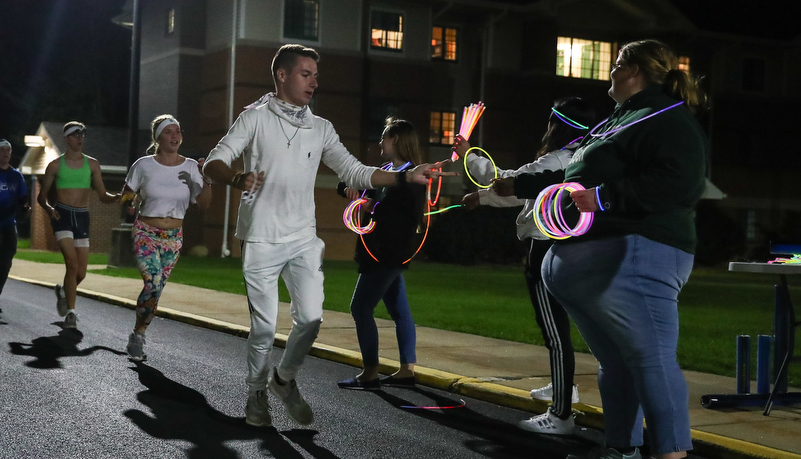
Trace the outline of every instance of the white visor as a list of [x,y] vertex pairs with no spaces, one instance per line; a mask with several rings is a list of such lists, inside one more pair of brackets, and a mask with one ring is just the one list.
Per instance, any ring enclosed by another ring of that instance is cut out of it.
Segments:
[[0,141],[0,148],[5,147],[9,147],[10,149],[11,145],[10,142],[4,139],[3,139],[1,140]]
[[64,131],[63,136],[66,137],[77,131],[81,131],[86,130],[81,126],[77,125],[73,125]]

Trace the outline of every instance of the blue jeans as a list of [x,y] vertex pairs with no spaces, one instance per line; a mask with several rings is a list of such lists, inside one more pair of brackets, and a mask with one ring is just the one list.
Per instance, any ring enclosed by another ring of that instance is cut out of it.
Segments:
[[568,312],[600,364],[598,382],[603,404],[607,445],[614,447],[640,446],[643,442],[643,417],[647,423],[651,453],[662,454],[692,449],[690,429],[687,385],[676,359],[678,335],[678,294],[691,273],[694,255],[637,235],[628,235],[589,241],[554,245],[543,260],[542,273],[547,287]]
[[383,300],[389,314],[395,323],[396,332],[401,364],[416,364],[416,335],[415,326],[407,299],[402,268],[389,268],[360,274],[355,288],[350,307],[355,323],[364,366],[378,367],[379,359],[379,337],[373,314],[379,300]]

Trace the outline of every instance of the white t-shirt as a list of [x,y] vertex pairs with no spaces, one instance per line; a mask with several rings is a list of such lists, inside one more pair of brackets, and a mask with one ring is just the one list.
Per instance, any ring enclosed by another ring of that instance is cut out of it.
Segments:
[[166,166],[159,163],[155,160],[155,156],[150,155],[140,158],[132,165],[126,178],[126,185],[134,191],[139,193],[142,204],[140,208],[140,215],[146,217],[169,217],[179,219],[183,219],[189,205],[203,191],[203,178],[198,169],[198,164],[196,160],[186,157],[184,162],[175,166]]

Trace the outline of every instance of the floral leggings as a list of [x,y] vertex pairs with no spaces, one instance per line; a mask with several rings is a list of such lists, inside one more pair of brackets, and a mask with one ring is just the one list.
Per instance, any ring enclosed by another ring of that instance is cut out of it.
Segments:
[[137,261],[137,265],[144,282],[143,288],[137,299],[136,315],[139,320],[146,325],[150,323],[155,314],[161,294],[179,257],[183,239],[182,228],[164,230],[137,220],[134,224],[134,251]]

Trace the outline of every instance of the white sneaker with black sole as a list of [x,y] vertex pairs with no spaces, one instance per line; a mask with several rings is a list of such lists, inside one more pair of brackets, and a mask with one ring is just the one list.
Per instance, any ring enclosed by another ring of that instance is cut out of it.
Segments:
[[278,382],[277,373],[277,367],[273,369],[269,376],[267,386],[270,392],[278,398],[286,408],[287,413],[290,418],[302,425],[310,425],[313,421],[313,413],[311,408],[301,395],[298,389],[296,380],[294,379],[287,381],[282,384]]
[[570,435],[574,434],[575,424],[572,414],[568,419],[563,420],[556,416],[549,407],[546,413],[540,415],[534,416],[527,420],[520,421],[517,426],[524,430],[534,433],[556,435]]
[[[553,401],[553,387],[552,383],[550,383],[542,388],[530,390],[530,394],[533,399],[547,401]],[[571,403],[579,403],[579,395],[577,385],[573,385],[573,388],[571,398]]]

